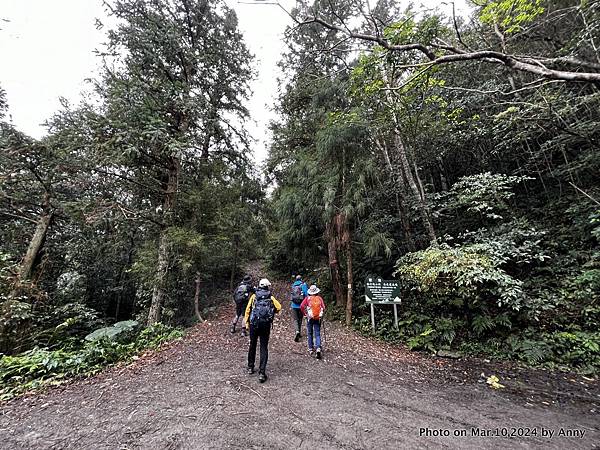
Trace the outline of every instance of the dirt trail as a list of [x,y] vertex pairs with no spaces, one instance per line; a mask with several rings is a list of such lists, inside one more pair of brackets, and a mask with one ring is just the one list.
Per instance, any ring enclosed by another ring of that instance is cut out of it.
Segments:
[[[256,375],[245,375],[247,340],[227,330],[232,308],[222,308],[212,321],[196,326],[183,340],[169,345],[160,352],[149,353],[130,365],[112,368],[95,377],[51,390],[47,393],[17,400],[0,407],[0,447],[9,449],[62,448],[126,449],[267,448],[337,448],[360,449],[400,448],[528,448],[585,449],[600,448],[600,389],[597,383],[569,375],[517,369],[509,365],[496,365],[475,360],[453,361],[430,358],[359,336],[334,323],[325,323],[325,359],[318,361],[307,356],[304,341],[294,343],[286,284],[275,283],[275,295],[283,301],[283,314],[278,316],[272,333],[267,382],[259,385]],[[480,374],[496,373],[507,387],[497,391],[490,388]],[[558,436],[561,430],[578,436]],[[500,436],[485,436],[487,430]]]

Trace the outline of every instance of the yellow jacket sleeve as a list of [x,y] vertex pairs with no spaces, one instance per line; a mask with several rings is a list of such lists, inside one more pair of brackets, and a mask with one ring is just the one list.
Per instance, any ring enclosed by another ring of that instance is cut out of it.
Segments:
[[254,304],[255,296],[256,298],[255,294],[252,294],[247,304],[244,316],[244,323],[247,329],[249,329],[250,325],[249,324],[249,317]]
[[273,304],[276,310],[276,312],[279,312],[281,309],[281,305],[278,301],[274,296],[271,296],[271,300],[273,301]]

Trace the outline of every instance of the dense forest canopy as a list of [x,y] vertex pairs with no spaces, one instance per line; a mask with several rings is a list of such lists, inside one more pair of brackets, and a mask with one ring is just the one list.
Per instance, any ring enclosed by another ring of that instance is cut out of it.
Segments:
[[0,192],[2,296],[1,350],[15,352],[45,343],[47,332],[71,317],[79,322],[71,331],[84,334],[99,323],[132,319],[151,324],[161,320],[174,324],[186,323],[193,315],[194,280],[198,277],[209,286],[214,280],[228,280],[238,273],[241,259],[256,252],[255,240],[262,234],[261,207],[265,194],[250,157],[249,140],[243,125],[248,113],[244,105],[252,72],[251,57],[243,41],[234,12],[223,3],[213,1],[127,0],[106,3],[115,27],[107,31],[107,45],[98,55],[104,64],[93,84],[94,92],[75,106],[66,104],[48,122],[49,135],[39,140],[31,139],[5,121],[2,125],[0,166],[2,186]]
[[265,257],[273,269],[286,274],[304,272],[336,304],[346,323],[367,331],[369,321],[362,295],[366,276],[397,277],[404,291],[399,330],[393,330],[387,310],[379,310],[379,336],[431,351],[451,348],[594,372],[600,368],[600,89],[600,1],[473,0],[468,20],[387,0],[372,3],[361,0],[298,2],[285,37],[288,47],[280,63],[283,70],[266,167],[254,167],[245,123],[253,65],[233,11],[220,0],[111,0],[105,4],[115,26],[106,27],[107,45],[97,54],[103,66],[93,81],[93,91],[76,105],[66,104],[49,119],[47,137],[31,139],[8,121],[6,95],[0,88],[0,353],[81,348],[84,336],[101,327],[134,319],[141,324],[189,325],[200,303],[217,283],[231,287],[247,261]]
[[451,347],[514,356],[532,363],[548,362],[583,367],[592,372],[598,367],[600,270],[599,263],[599,70],[600,2],[507,0],[473,2],[474,12],[468,21],[389,2],[318,2],[303,4],[292,12],[297,24],[288,30],[289,48],[282,64],[287,68],[278,106],[281,119],[273,124],[274,141],[267,164],[277,185],[272,201],[276,217],[270,259],[278,266],[313,269],[321,283],[328,283],[338,305],[345,309],[346,323],[369,324],[361,299],[366,275],[396,276],[404,284],[405,296],[399,333],[385,327],[378,333],[390,339],[406,339],[411,347],[432,350]]

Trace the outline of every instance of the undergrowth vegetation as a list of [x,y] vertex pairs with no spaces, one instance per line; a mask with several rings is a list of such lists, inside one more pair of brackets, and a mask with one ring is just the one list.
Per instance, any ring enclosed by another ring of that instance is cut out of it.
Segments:
[[[587,20],[598,21],[599,5],[588,2],[542,2],[534,8],[522,2],[491,1],[473,8],[470,19],[460,23],[438,11],[420,12],[382,0],[371,11],[382,26],[377,39],[363,38],[376,35],[372,23],[350,9],[319,0],[298,9],[299,17],[316,15],[338,27],[307,26],[288,29],[291,43],[283,61],[289,74],[283,81],[279,104],[280,118],[273,126],[274,141],[267,162],[278,185],[273,194],[275,228],[269,252],[272,266],[293,271],[325,268],[329,273],[322,290],[329,301],[345,312],[345,323],[371,334],[370,308],[364,304],[364,280],[372,277],[398,280],[402,289],[398,331],[394,329],[392,313],[377,305],[377,337],[407,344],[410,349],[434,352],[441,350],[517,360],[527,364],[596,374],[600,373],[600,151],[600,96],[594,83],[560,83],[474,61],[436,66],[422,53],[403,50],[418,42],[440,50],[452,42],[460,54],[478,48],[548,59],[579,55],[583,59],[594,57],[596,48],[580,36],[600,36]],[[344,31],[350,22],[363,35],[353,42]],[[354,43],[369,47],[357,54]]]
[[[156,323],[177,327],[191,326],[203,313],[209,301],[220,301],[213,292],[235,281],[245,263],[260,254],[263,231],[264,184],[250,157],[252,142],[247,130],[249,84],[253,76],[252,56],[246,47],[233,9],[220,0],[208,2],[197,0],[107,0],[104,4],[105,14],[94,22],[105,36],[95,71],[81,96],[72,103],[65,101],[45,122],[45,136],[29,137],[12,118],[8,98],[16,98],[0,86],[0,356],[1,397],[6,398],[31,387],[58,382],[72,376],[88,374],[179,334]],[[143,331],[137,323],[151,327]]]
[[[449,192],[449,199],[441,206],[450,220],[470,221],[469,211],[461,211],[462,216],[452,212],[453,206],[461,204],[455,198],[468,198],[471,212],[485,212],[494,222],[472,232],[461,233],[455,238],[447,235],[424,250],[407,253],[397,260],[394,273],[404,287],[404,301],[400,308],[399,331],[394,330],[390,312],[380,312],[376,335],[386,340],[406,342],[409,348],[431,352],[453,349],[469,354],[515,359],[530,365],[568,370],[573,369],[586,374],[597,374],[600,370],[600,254],[597,243],[598,226],[597,213],[591,208],[587,211],[587,221],[573,215],[573,229],[581,227],[589,246],[589,250],[561,235],[563,228],[539,224],[537,228],[531,225],[531,219],[519,218],[503,219],[498,203],[484,201],[481,189],[472,189],[463,181]],[[370,334],[370,318],[366,316],[356,320],[356,328]],[[571,209],[580,213],[581,209]]]
[[66,345],[59,348],[37,347],[14,356],[4,355],[0,358],[0,401],[10,399],[29,390],[62,383],[73,377],[93,375],[109,365],[132,358],[146,349],[155,349],[166,342],[183,336],[183,331],[158,323],[148,328],[140,328],[134,320],[127,323],[120,323],[99,330],[89,335],[82,345]]

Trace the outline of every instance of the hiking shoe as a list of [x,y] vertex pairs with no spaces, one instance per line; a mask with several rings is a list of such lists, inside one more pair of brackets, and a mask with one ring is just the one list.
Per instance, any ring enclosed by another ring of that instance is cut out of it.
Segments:
[[233,335],[236,331],[236,326],[234,325],[232,325],[230,330]]
[[314,350],[312,349],[308,349],[308,355],[312,357],[314,354]]
[[316,357],[317,359],[321,359],[322,355],[322,350],[319,346],[319,348],[317,348],[316,353]]
[[246,369],[246,373],[250,375],[255,373],[255,369],[253,367],[249,367]]
[[295,335],[294,340],[296,342],[298,342],[300,339],[301,335],[298,331]]
[[258,379],[260,383],[264,383],[267,379],[267,377],[265,373],[259,373],[259,375]]

